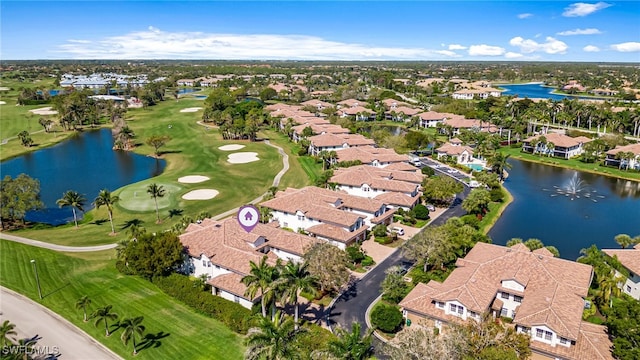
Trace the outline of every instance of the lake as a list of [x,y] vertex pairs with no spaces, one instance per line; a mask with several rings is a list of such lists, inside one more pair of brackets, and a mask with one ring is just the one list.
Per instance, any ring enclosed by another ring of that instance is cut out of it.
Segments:
[[68,189],[82,193],[87,200],[85,210],[92,209],[91,203],[103,188],[113,191],[126,185],[147,179],[161,174],[166,166],[165,161],[124,151],[114,151],[110,128],[80,133],[57,145],[21,156],[1,163],[0,170],[2,177],[9,175],[15,177],[23,172],[40,181],[41,197],[46,209],[28,212],[26,219],[30,221],[42,222],[54,225],[62,224],[73,219],[71,208],[59,209],[56,203]]
[[[579,256],[579,250],[595,244],[600,248],[619,248],[613,237],[623,232],[632,236],[640,235],[640,182],[636,182],[511,159],[512,168],[504,184],[514,197],[514,201],[510,204],[489,233],[494,243],[503,245],[510,239],[516,237],[526,240],[530,238],[537,238],[543,241],[545,245],[552,245],[558,248],[561,258],[576,260]],[[575,196],[567,196],[575,187],[577,191]],[[577,181],[571,184],[574,175]]]
[[497,84],[495,85],[507,90],[501,93],[504,96],[514,96],[516,95],[520,98],[542,98],[556,100],[562,100],[566,98],[571,99],[606,99],[604,98],[592,97],[570,96],[551,93],[556,89],[554,88],[545,86],[541,83],[528,83],[526,84]]

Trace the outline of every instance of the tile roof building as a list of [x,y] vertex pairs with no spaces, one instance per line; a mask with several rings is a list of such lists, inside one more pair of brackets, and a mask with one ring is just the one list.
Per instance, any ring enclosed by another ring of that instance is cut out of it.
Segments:
[[262,203],[261,206],[268,208],[272,211],[272,219],[278,222],[281,227],[286,227],[295,230],[302,229],[314,236],[329,242],[343,249],[354,242],[365,240],[366,230],[376,224],[382,223],[389,224],[394,211],[388,208],[384,202],[374,199],[369,199],[353,196],[347,193],[311,186],[300,189],[289,188],[276,194],[275,198]]
[[310,142],[308,153],[314,156],[318,156],[323,151],[333,151],[331,150],[339,151],[350,147],[367,146],[375,146],[375,140],[367,138],[359,134],[332,134],[326,133],[307,138]]
[[426,284],[420,283],[400,302],[404,315],[415,323],[435,326],[439,328],[444,324],[472,319],[480,321],[482,313],[492,313],[495,317],[510,317],[517,331],[531,335],[530,346],[533,352],[547,358],[568,359],[612,359],[609,349],[611,344],[606,335],[604,327],[583,322],[582,315],[593,274],[592,266],[556,258],[545,248],[530,251],[524,244],[517,244],[511,248],[478,242],[465,257],[457,260],[455,269],[444,282],[431,281]]
[[[337,162],[343,162],[359,160],[364,164],[373,166],[375,167],[384,168],[391,164],[402,163],[407,163],[409,159],[408,155],[397,154],[393,149],[379,148],[368,145],[366,146],[350,147],[337,152]],[[412,167],[415,172],[416,168]]]
[[198,224],[194,223],[189,225],[183,234],[178,237],[189,253],[189,273],[197,277],[205,275],[211,280],[207,282],[213,286],[213,293],[249,308],[260,298],[250,299],[244,295],[245,287],[239,280],[250,272],[250,262],[259,263],[263,257],[267,255],[267,262],[273,266],[278,258],[287,261],[300,261],[306,250],[312,246],[317,240],[307,236],[280,229],[272,225],[259,224],[249,233],[242,229],[235,217],[219,221],[207,219]]
[[[522,150],[526,152],[546,154],[550,154],[556,157],[567,159],[577,156],[584,152],[583,144],[592,141],[592,139],[582,136],[573,138],[563,134],[555,133],[549,133],[530,137],[524,140]],[[535,144],[536,140],[540,139],[544,136],[546,143],[541,143]]]
[[622,291],[635,299],[640,300],[640,244],[636,244],[633,249],[603,249],[602,251],[609,256],[616,257],[621,264],[628,270],[629,276],[625,278],[625,282],[620,284],[620,286]]
[[[605,164],[607,165],[632,169],[640,170],[640,143],[618,146],[606,152]],[[634,156],[620,158],[622,157],[618,156],[619,153],[630,153]]]

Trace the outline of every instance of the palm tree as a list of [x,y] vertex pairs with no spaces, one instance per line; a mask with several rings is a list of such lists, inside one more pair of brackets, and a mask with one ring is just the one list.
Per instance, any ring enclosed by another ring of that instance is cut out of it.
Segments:
[[5,320],[0,328],[0,347],[4,348],[7,345],[12,344],[14,339],[11,339],[10,336],[14,336],[18,334],[17,333],[14,329],[15,329],[15,324],[11,324],[9,320]]
[[119,197],[111,194],[110,190],[104,189],[99,192],[99,196],[94,199],[94,204],[98,210],[102,205],[106,206],[108,213],[111,226],[112,234],[115,234],[115,230],[113,222],[113,206],[119,201]]
[[302,333],[301,329],[296,330],[294,322],[291,318],[285,318],[279,310],[273,320],[265,317],[261,318],[258,327],[252,328],[248,331],[245,341],[247,348],[245,355],[245,360],[279,360],[300,359],[300,349],[296,346],[295,342],[298,336]]
[[633,240],[629,235],[625,234],[619,234],[614,237],[617,244],[621,246],[622,249],[624,249],[631,245],[634,241]]
[[81,210],[79,211],[84,211],[83,207],[86,201],[84,196],[75,191],[69,190],[64,193],[62,198],[56,201],[57,205],[61,208],[68,206],[70,206],[72,209],[75,227],[78,228],[76,209]]
[[493,156],[488,159],[488,164],[492,169],[495,174],[497,174],[500,180],[504,180],[504,174],[505,170],[510,169],[512,167],[508,160],[510,156],[509,154],[505,155],[498,151],[496,151]]
[[98,309],[92,314],[92,318],[96,318],[94,325],[97,326],[100,322],[104,322],[106,334],[107,337],[110,336],[108,325],[109,320],[116,320],[119,316],[115,313],[111,313],[112,305],[108,305]]
[[128,345],[129,340],[131,340],[133,344],[133,355],[137,355],[136,342],[136,336],[142,337],[146,328],[141,324],[144,318],[143,316],[132,318],[126,318],[119,322],[119,326],[124,329],[121,338],[125,346]]
[[605,276],[601,276],[598,280],[598,284],[600,289],[598,296],[602,301],[603,304],[608,304],[611,308],[613,300],[612,296],[616,297],[620,296],[620,289],[617,285],[625,280],[621,276],[615,273],[615,270],[613,270]]
[[83,321],[86,322],[88,321],[87,317],[87,313],[86,309],[91,303],[92,302],[90,298],[86,295],[77,300],[76,305],[75,303],[76,309],[82,309],[83,311]]
[[251,270],[249,275],[244,276],[241,281],[248,287],[244,295],[253,298],[259,293],[261,297],[261,308],[263,317],[266,317],[266,298],[271,295],[271,287],[272,283],[277,277],[277,268],[269,265],[267,262],[267,256],[265,256],[260,260],[259,264],[255,264],[252,260],[250,263]]
[[353,322],[351,332],[339,327],[336,330],[337,339],[329,340],[327,353],[338,359],[353,360],[363,360],[369,358],[372,354],[372,349],[371,345],[372,339],[372,331],[370,328],[361,338],[361,323]]
[[156,211],[157,219],[156,223],[160,223],[159,211],[158,207],[157,198],[161,198],[164,197],[165,193],[165,189],[164,189],[163,185],[159,185],[155,183],[151,183],[147,188],[147,193],[154,199]]
[[302,291],[310,293],[315,293],[314,283],[316,279],[308,272],[308,264],[304,263],[305,264],[290,262],[284,266],[280,274],[280,278],[275,287],[282,288],[282,302],[284,303],[288,302],[294,304],[294,321],[296,331],[299,327],[298,323],[299,317],[298,293]]

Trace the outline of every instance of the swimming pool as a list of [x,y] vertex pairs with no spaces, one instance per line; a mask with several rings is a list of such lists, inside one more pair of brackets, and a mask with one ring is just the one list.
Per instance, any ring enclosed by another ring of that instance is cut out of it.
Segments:
[[480,171],[484,170],[484,167],[482,165],[478,164],[465,164],[467,165],[464,165],[468,167],[474,171]]

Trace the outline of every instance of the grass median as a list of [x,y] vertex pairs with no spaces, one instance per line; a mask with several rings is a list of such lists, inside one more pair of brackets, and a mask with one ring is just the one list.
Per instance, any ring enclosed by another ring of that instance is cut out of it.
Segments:
[[[154,285],[139,277],[122,275],[115,270],[114,250],[85,254],[65,254],[2,240],[0,244],[0,269],[4,275],[0,279],[0,284],[24,295],[58,313],[124,358],[131,358],[131,346],[126,346],[120,341],[121,329],[115,330],[111,337],[104,337],[104,326],[95,327],[92,321],[85,323],[82,319],[82,311],[75,308],[75,302],[86,294],[92,301],[88,312],[107,305],[113,305],[113,310],[121,318],[143,316],[146,333],[156,336],[155,344],[140,351],[135,359],[242,359],[243,351],[242,339],[219,322],[196,312],[165,294]],[[35,258],[44,299],[39,300],[31,260]]]

